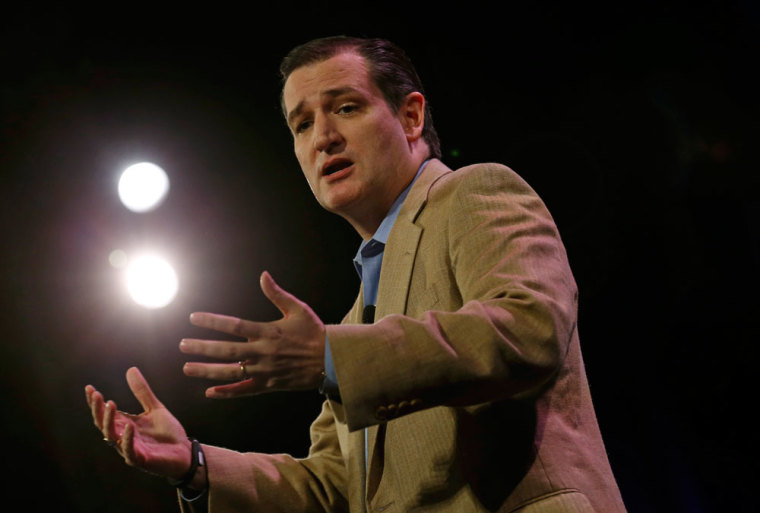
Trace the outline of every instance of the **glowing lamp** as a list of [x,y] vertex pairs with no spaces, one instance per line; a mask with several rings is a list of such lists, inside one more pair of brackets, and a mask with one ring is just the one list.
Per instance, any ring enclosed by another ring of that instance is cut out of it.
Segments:
[[131,297],[138,305],[151,309],[163,308],[173,301],[178,291],[178,279],[173,267],[163,259],[154,255],[142,255],[132,260],[126,271],[126,278],[127,288]]
[[118,194],[125,207],[134,212],[142,213],[154,209],[162,202],[169,190],[169,180],[164,170],[157,165],[147,162],[142,162],[128,167],[121,175],[118,185]]

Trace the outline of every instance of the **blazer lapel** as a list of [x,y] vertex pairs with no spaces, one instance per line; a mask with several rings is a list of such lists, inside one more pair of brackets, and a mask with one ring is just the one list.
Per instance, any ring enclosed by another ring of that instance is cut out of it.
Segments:
[[379,320],[388,315],[405,313],[413,265],[422,231],[414,222],[426,205],[429,191],[434,182],[451,170],[438,160],[434,159],[429,162],[412,187],[391,230],[384,252],[378,290],[375,320]]

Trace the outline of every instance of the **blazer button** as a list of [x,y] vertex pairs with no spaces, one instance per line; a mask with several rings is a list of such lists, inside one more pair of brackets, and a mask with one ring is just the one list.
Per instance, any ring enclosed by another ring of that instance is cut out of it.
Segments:
[[387,420],[388,416],[388,409],[384,406],[380,406],[376,409],[375,416],[378,420],[384,421]]
[[398,412],[399,416],[404,415],[406,415],[410,410],[410,404],[408,401],[402,400],[398,405]]
[[398,416],[399,415],[398,406],[395,404],[391,404],[387,406],[387,414],[388,418],[394,418]]

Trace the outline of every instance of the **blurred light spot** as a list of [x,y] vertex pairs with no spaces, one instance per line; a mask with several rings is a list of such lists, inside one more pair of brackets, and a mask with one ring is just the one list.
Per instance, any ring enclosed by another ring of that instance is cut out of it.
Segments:
[[178,281],[176,273],[170,264],[163,259],[154,255],[143,255],[134,259],[130,264],[126,272],[127,287],[131,297],[138,305],[152,309],[165,307],[175,298],[178,288]]
[[127,258],[126,254],[123,250],[117,249],[112,251],[109,255],[108,259],[111,266],[115,268],[120,269],[125,267],[127,263]]
[[450,155],[455,158],[460,156],[460,153],[458,149],[453,149],[451,150],[450,151]]
[[169,180],[163,169],[153,163],[143,162],[128,167],[121,175],[118,186],[119,197],[126,208],[135,212],[146,212],[157,207],[168,193],[169,187]]

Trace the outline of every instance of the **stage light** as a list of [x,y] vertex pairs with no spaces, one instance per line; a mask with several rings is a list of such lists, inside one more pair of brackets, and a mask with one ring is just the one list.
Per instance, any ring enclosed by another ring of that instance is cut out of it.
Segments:
[[108,258],[111,265],[115,268],[119,269],[123,268],[127,265],[128,261],[127,255],[123,250],[119,249],[115,249],[110,253]]
[[121,175],[118,185],[119,196],[125,207],[134,212],[142,213],[154,209],[162,202],[169,190],[169,180],[164,170],[157,165],[147,162],[142,162],[128,167]]
[[172,302],[178,292],[178,279],[173,267],[163,258],[150,254],[144,254],[131,260],[126,270],[126,282],[129,293],[135,303],[146,308],[152,309],[163,308]]

